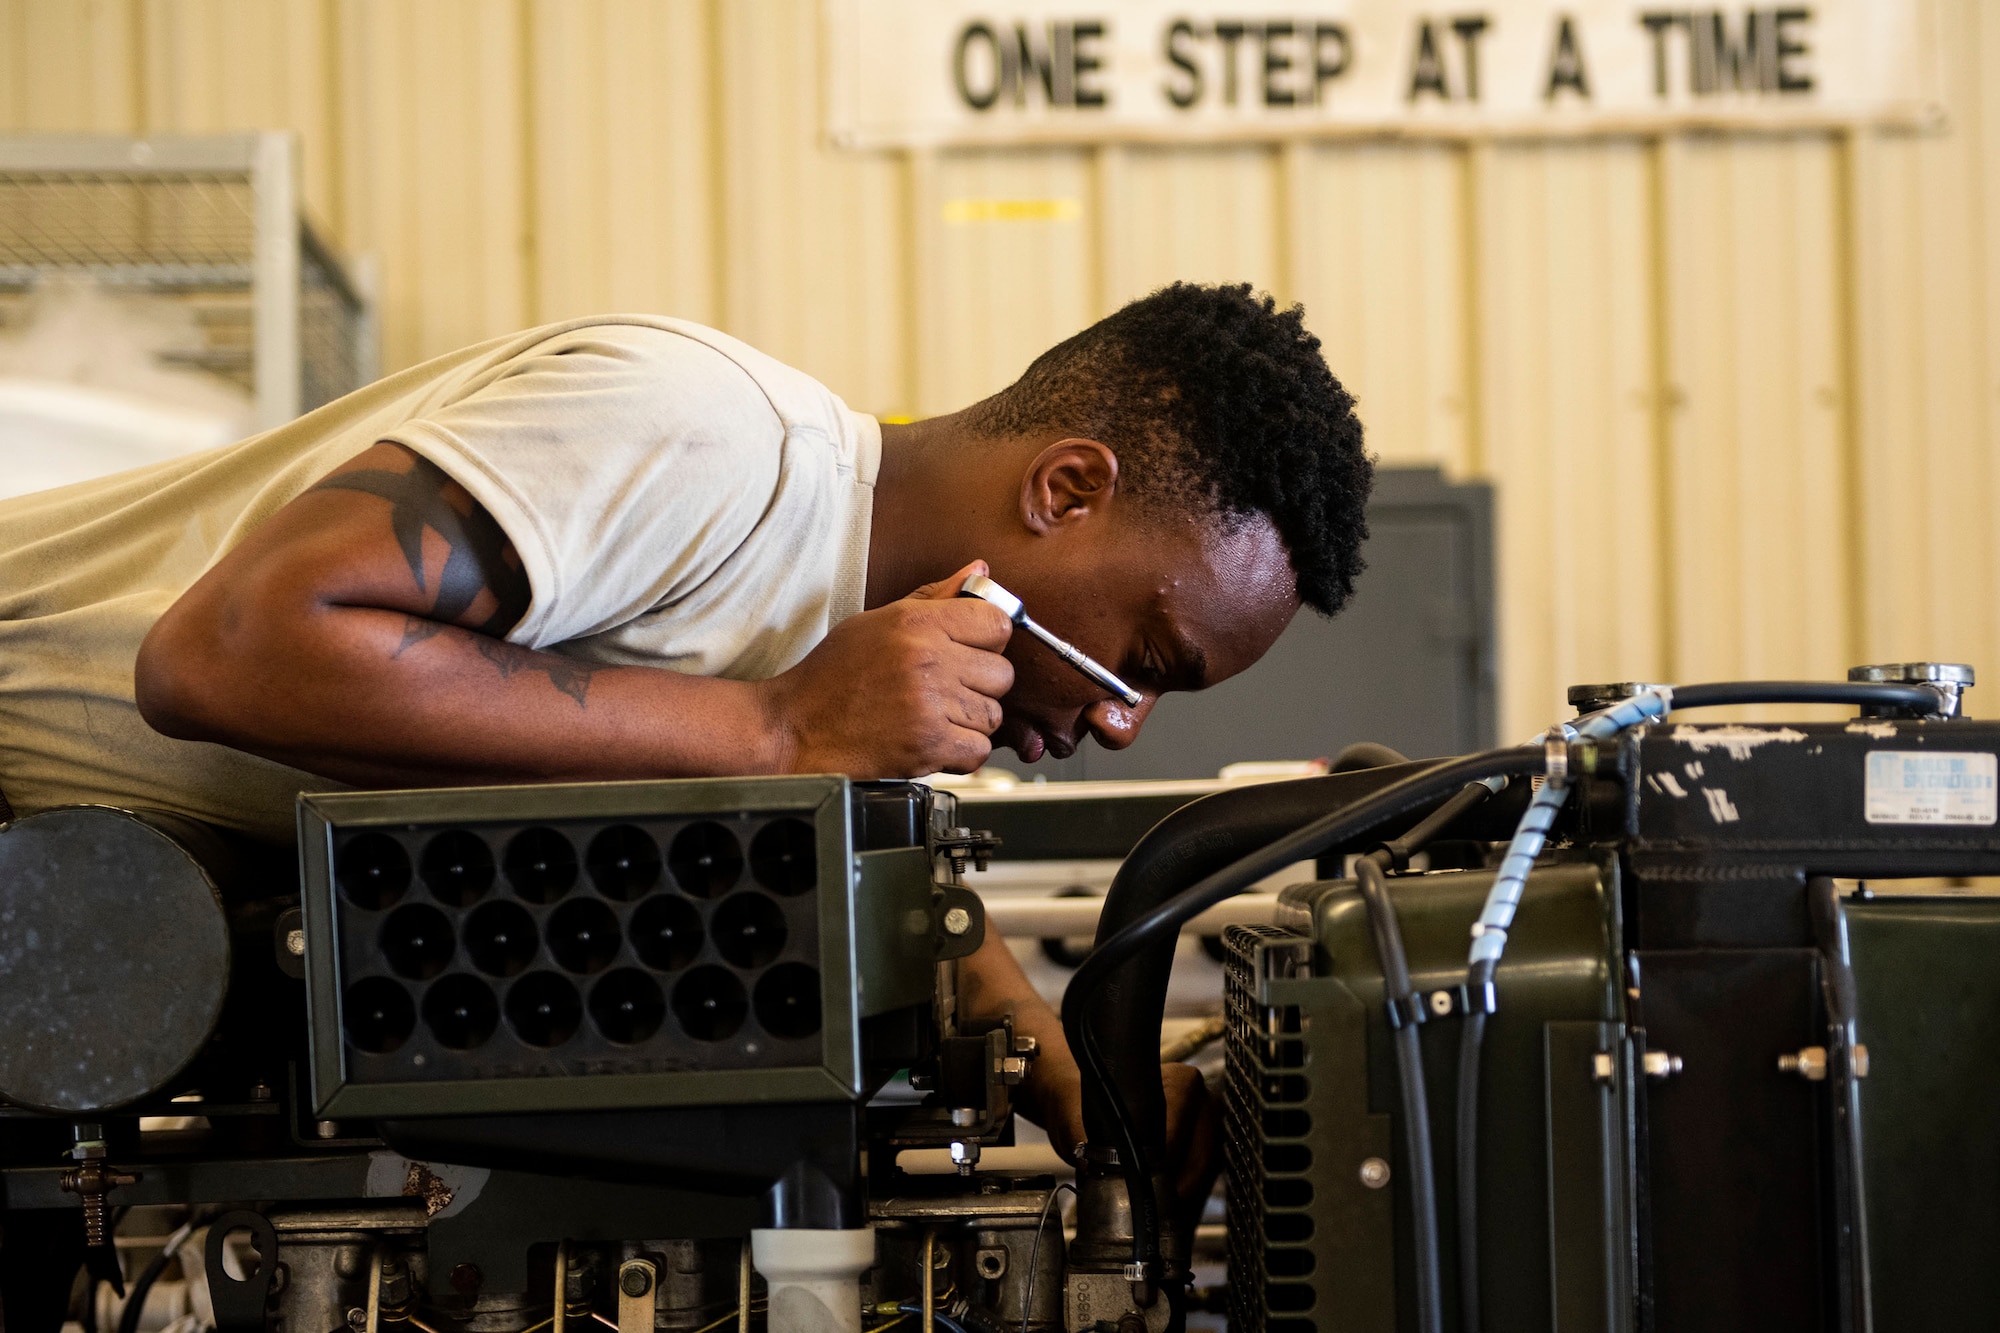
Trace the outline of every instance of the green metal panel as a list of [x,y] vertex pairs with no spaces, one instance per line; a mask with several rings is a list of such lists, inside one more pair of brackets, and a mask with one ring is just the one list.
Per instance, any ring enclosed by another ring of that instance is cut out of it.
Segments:
[[[1493,1333],[1545,1333],[1552,1328],[1621,1328],[1629,1325],[1633,1276],[1626,1218],[1632,1160],[1616,870],[1608,864],[1552,865],[1531,876],[1497,983],[1501,1007],[1489,1024],[1483,1065],[1480,1167],[1482,1326]],[[1270,979],[1263,988],[1279,1019],[1293,1009],[1304,1055],[1295,1140],[1310,1148],[1312,1200],[1300,1210],[1310,1221],[1314,1303],[1304,1312],[1270,1307],[1253,1327],[1325,1333],[1406,1328],[1415,1306],[1402,1151],[1389,1152],[1388,1127],[1400,1132],[1393,1051],[1383,1014],[1379,968],[1361,897],[1349,881],[1290,889],[1286,899],[1310,911],[1315,948],[1310,977]],[[1421,1029],[1438,1179],[1448,1323],[1456,1323],[1453,1154],[1459,1002],[1468,936],[1494,878],[1489,871],[1403,876],[1390,881],[1414,981],[1425,992],[1446,992],[1452,1008]],[[1279,1140],[1258,1130],[1266,1111],[1270,1093],[1288,1087],[1281,1078],[1231,1081],[1230,1113],[1245,1135],[1231,1166]],[[1268,1223],[1273,1210],[1234,1178],[1232,1206],[1253,1227]],[[1391,1164],[1392,1189],[1372,1192],[1360,1184],[1360,1166],[1373,1155]],[[1596,1081],[1594,1056],[1611,1053],[1618,1071],[1609,1086]],[[1256,1036],[1231,1029],[1232,1053]],[[1394,1288],[1389,1291],[1383,1261],[1393,1254]],[[1238,948],[1251,945],[1250,933],[1231,932]],[[1256,1191],[1268,1191],[1268,1171],[1255,1179]]]
[[2000,1021],[2000,898],[1917,898],[1886,895],[1845,901],[1857,995],[1858,1039],[1869,1051],[1869,1072],[1859,1085],[1873,1309],[1878,1330],[1992,1327],[1996,1303],[1990,1276],[2000,1247],[2000,1139],[1991,1129],[2000,1098],[2000,1063],[1991,1056]]
[[857,984],[863,1018],[931,1002],[935,996],[937,937],[932,917],[933,878],[931,853],[923,846],[860,853],[855,859],[858,871],[856,918]]

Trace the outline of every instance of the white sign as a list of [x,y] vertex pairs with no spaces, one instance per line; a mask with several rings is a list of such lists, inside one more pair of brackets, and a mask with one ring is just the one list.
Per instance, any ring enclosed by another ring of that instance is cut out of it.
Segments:
[[828,136],[847,147],[1130,139],[1261,138],[1383,132],[1458,135],[1643,131],[1698,125],[1780,127],[1857,122],[1927,123],[1939,117],[1936,18],[1929,0],[1816,0],[1812,3],[1684,8],[1641,0],[1486,3],[1444,0],[826,0]]
[[1933,751],[1883,751],[1868,752],[1865,773],[1865,818],[1870,824],[1954,824],[1993,825],[2000,814],[2000,791],[1996,791],[1996,777],[2000,777],[2000,759],[1993,753]]

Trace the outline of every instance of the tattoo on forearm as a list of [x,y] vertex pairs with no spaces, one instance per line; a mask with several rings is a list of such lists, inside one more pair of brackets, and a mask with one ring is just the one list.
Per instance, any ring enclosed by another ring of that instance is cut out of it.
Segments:
[[587,692],[598,667],[551,654],[537,652],[505,641],[481,636],[476,641],[477,651],[497,668],[503,678],[509,678],[521,671],[538,671],[546,674],[555,688],[573,698],[580,709],[587,709]]
[[427,641],[443,631],[447,626],[441,622],[407,614],[403,637],[391,656],[393,658],[399,657],[407,650],[417,644]]
[[[369,469],[337,473],[322,480],[317,488],[367,493],[391,502],[391,528],[419,591],[430,593],[422,548],[425,529],[435,532],[446,544],[447,557],[437,577],[429,618],[495,636],[503,635],[522,619],[530,600],[530,586],[517,554],[497,522],[438,466],[418,456],[409,472]],[[496,610],[476,624],[463,620],[484,592],[493,595]]]
[[[529,604],[532,592],[518,555],[497,522],[437,465],[414,455],[412,470],[362,469],[333,474],[318,482],[318,489],[356,491],[389,500],[391,529],[419,592],[433,594],[426,615],[406,615],[402,638],[391,657],[395,657],[453,627],[472,632],[475,648],[506,679],[524,671],[540,672],[584,709],[595,666],[509,643],[502,636],[519,623]],[[423,536],[428,529],[444,541],[447,555],[432,590],[425,565]],[[481,621],[467,620],[484,593],[491,595],[495,609]]]

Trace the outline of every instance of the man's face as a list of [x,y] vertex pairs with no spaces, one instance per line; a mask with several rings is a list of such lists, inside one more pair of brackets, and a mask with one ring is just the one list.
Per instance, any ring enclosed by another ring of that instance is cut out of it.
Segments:
[[1131,744],[1159,696],[1167,691],[1200,689],[1227,679],[1257,661],[1279,637],[1298,609],[1294,575],[1282,542],[1267,518],[1255,516],[1226,525],[1211,519],[1119,519],[1075,540],[1043,543],[992,569],[993,578],[1022,598],[1027,614],[1111,669],[1143,696],[1137,707],[1113,698],[1025,632],[1015,632],[1005,652],[1017,671],[1014,687],[1003,699],[1003,721],[992,737],[995,748],[1011,746],[1023,761],[1069,757],[1088,733],[1109,750]]

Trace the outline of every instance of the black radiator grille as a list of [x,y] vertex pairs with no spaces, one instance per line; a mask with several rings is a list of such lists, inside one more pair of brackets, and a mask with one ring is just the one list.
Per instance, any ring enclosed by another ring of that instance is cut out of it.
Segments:
[[1259,954],[1270,945],[1296,945],[1298,937],[1267,926],[1231,926],[1225,931],[1225,1001],[1228,1026],[1224,1105],[1224,1144],[1228,1178],[1230,1328],[1237,1333],[1318,1333],[1314,1317],[1312,1182],[1311,1114],[1307,1106],[1311,1074],[1298,1006],[1266,1006],[1259,1001]]

